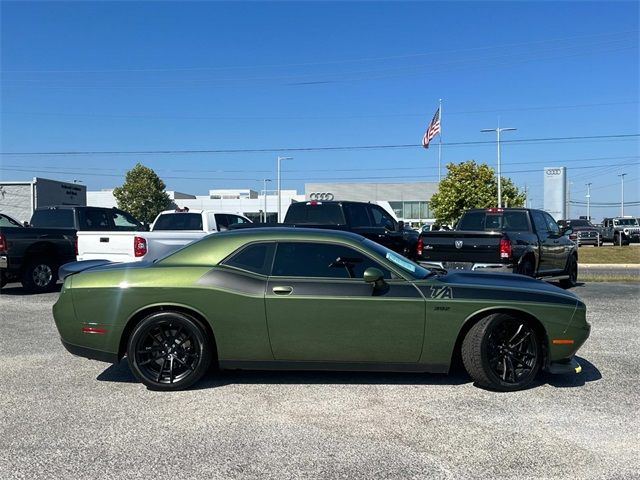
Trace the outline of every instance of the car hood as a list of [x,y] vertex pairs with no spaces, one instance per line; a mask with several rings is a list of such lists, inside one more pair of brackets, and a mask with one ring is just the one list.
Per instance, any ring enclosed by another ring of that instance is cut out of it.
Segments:
[[474,298],[491,298],[509,300],[517,299],[525,301],[556,301],[562,303],[575,304],[580,301],[579,297],[572,292],[558,287],[547,282],[522,275],[509,273],[490,273],[471,271],[451,271],[446,275],[438,277],[440,284],[453,287],[453,294],[457,290],[463,297]]

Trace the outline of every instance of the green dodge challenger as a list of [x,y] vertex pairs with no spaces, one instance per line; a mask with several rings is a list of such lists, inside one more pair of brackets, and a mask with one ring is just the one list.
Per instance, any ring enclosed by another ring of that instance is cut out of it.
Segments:
[[126,356],[133,374],[151,390],[182,390],[202,378],[212,364],[222,369],[280,369],[448,372],[453,360],[459,357],[477,386],[504,391],[526,388],[541,370],[557,373],[580,373],[574,354],[590,335],[585,305],[573,294],[549,284],[520,275],[491,273],[430,271],[384,247],[358,235],[337,231],[290,228],[258,228],[213,234],[151,264],[112,264],[100,261],[77,262],[61,267],[64,284],[53,312],[63,345],[73,354],[114,363]]

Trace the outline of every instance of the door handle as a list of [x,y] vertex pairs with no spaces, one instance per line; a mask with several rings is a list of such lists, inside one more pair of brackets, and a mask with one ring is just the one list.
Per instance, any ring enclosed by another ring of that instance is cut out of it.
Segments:
[[292,293],[293,289],[293,287],[289,286],[276,286],[271,290],[277,295],[288,295]]

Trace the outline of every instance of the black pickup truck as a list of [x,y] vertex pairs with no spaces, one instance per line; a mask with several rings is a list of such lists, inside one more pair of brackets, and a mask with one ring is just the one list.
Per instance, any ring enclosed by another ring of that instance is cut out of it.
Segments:
[[[284,219],[283,227],[321,228],[353,232],[379,243],[396,252],[413,259],[415,255],[419,235],[417,231],[405,227],[404,222],[395,220],[386,210],[376,204],[351,201],[313,201],[294,203],[290,205]],[[252,223],[231,225],[232,229],[254,228],[261,227],[273,227],[273,224],[265,223]]]
[[571,229],[563,231],[549,213],[539,210],[518,208],[473,209],[463,213],[454,230],[421,233],[417,246],[416,259],[427,267],[432,266],[448,269],[458,269],[509,272],[547,279],[560,280],[561,285],[566,288],[575,286],[577,279],[577,247],[567,236],[572,233]]
[[8,223],[0,223],[0,288],[10,281],[20,281],[26,290],[36,293],[52,291],[58,279],[57,268],[67,262],[75,261],[77,253],[77,230],[85,230],[144,229],[145,227],[127,213],[117,209],[95,207],[61,206],[37,209],[32,216],[29,228],[17,225],[3,226]]

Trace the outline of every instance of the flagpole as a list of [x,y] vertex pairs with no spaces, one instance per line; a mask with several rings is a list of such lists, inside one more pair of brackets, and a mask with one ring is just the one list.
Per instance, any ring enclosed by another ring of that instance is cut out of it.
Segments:
[[439,143],[438,166],[438,177],[439,183],[441,180],[441,168],[442,146],[442,99],[439,99],[439,118],[440,122]]

